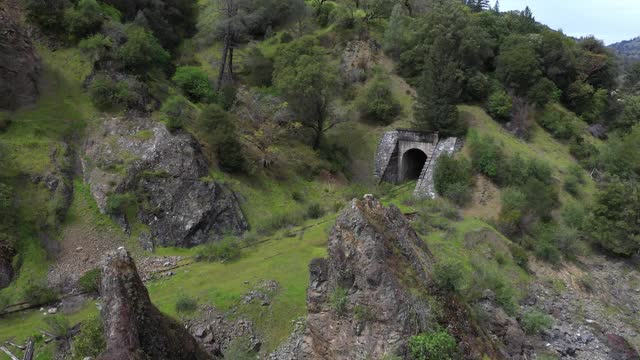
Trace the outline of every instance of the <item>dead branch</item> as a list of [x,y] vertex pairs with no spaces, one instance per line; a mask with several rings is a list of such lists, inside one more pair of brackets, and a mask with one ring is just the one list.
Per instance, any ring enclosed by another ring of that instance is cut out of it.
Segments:
[[12,353],[5,347],[4,346],[0,346],[0,350],[4,352],[7,355],[13,360],[21,360],[17,357]]

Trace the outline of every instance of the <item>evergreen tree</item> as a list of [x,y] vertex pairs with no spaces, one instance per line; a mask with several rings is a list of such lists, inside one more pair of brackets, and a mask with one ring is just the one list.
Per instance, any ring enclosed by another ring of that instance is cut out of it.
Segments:
[[422,131],[438,132],[443,136],[456,136],[464,134],[466,129],[460,120],[456,104],[459,98],[461,90],[461,72],[455,59],[448,51],[447,37],[442,36],[430,49],[426,59],[425,68],[418,91],[418,99],[415,110],[415,126]]
[[494,5],[493,11],[497,13],[500,13],[500,9],[499,0],[496,0],[495,7]]

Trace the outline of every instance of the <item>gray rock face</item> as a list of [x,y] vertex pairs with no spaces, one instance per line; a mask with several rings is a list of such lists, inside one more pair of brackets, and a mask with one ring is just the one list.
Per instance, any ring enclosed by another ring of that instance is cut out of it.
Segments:
[[223,357],[225,352],[231,343],[235,340],[241,338],[245,339],[247,348],[246,350],[259,351],[261,343],[254,331],[252,322],[244,319],[230,320],[221,312],[212,307],[208,306],[201,312],[200,318],[190,321],[188,325],[191,333],[207,352],[212,355],[218,357]]
[[386,355],[405,355],[407,338],[426,329],[431,315],[428,303],[409,292],[407,282],[423,284],[425,290],[430,282],[429,274],[433,261],[432,256],[425,244],[416,234],[400,211],[394,205],[387,208],[368,195],[364,200],[354,200],[349,208],[340,215],[329,239],[327,259],[315,259],[310,265],[310,284],[307,294],[308,315],[303,340],[295,339],[285,348],[287,352],[273,355],[280,359],[381,359]]
[[102,265],[102,279],[100,292],[103,300],[102,315],[107,346],[105,352],[99,356],[98,360],[136,360],[141,359],[176,360],[198,360],[213,359],[200,348],[195,340],[184,328],[181,324],[163,316],[157,308],[151,303],[147,290],[144,286],[137,272],[136,266],[127,251],[122,248],[106,255]]
[[0,240],[0,289],[7,287],[10,283],[14,275],[12,263],[12,259],[15,254],[13,247],[6,243]]
[[516,320],[508,315],[496,302],[495,295],[490,290],[486,290],[478,308],[482,312],[481,321],[481,327],[499,340],[496,344],[498,344],[498,350],[503,359],[528,359],[531,346],[527,345],[525,334]]
[[[105,120],[103,132],[93,137],[87,142],[82,160],[85,179],[90,185],[92,194],[102,212],[114,211],[108,205],[108,198],[114,194],[129,194],[138,200],[138,220],[149,226],[152,243],[165,246],[193,246],[210,241],[212,237],[225,233],[239,234],[249,228],[235,194],[224,185],[202,179],[208,175],[208,167],[198,145],[189,134],[171,134],[164,125],[148,119],[131,119],[113,118]],[[128,226],[124,217],[116,212],[124,226]]]
[[31,40],[23,26],[18,22],[19,14],[9,4],[5,3],[0,8],[0,109],[13,110],[21,106],[32,103],[37,99],[39,92],[38,84],[41,71],[41,63]]
[[347,82],[352,83],[363,81],[367,79],[367,72],[375,66],[378,52],[380,46],[373,41],[354,40],[349,42],[346,46],[341,57],[340,71],[343,79]]

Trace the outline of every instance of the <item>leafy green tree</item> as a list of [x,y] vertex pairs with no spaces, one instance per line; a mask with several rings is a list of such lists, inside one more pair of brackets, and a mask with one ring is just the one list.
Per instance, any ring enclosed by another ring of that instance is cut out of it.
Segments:
[[409,48],[412,40],[411,36],[410,25],[415,22],[408,15],[406,9],[402,4],[396,4],[393,9],[389,19],[389,23],[384,34],[383,47],[385,52],[394,59],[398,59],[403,51]]
[[198,67],[192,66],[184,66],[182,67],[178,67],[172,79],[185,94],[193,101],[201,101],[205,102],[210,100],[213,96],[213,91],[207,73]]
[[282,93],[299,117],[301,125],[313,131],[313,139],[312,144],[314,149],[319,149],[324,133],[339,123],[342,119],[332,116],[330,107],[337,87],[337,79],[336,72],[326,57],[325,52],[318,44],[316,40],[310,37],[304,37],[283,47],[276,58],[273,80],[274,84]]
[[118,57],[122,62],[126,70],[141,74],[146,74],[150,68],[154,68],[165,69],[169,63],[170,55],[160,44],[153,34],[143,28],[136,25],[127,25],[125,32],[127,40],[123,45],[118,48],[117,53]]
[[78,47],[93,63],[95,63],[103,59],[110,53],[114,46],[112,38],[107,36],[103,34],[96,34],[79,42]]
[[624,99],[624,108],[617,120],[613,123],[613,127],[620,129],[626,132],[630,131],[631,128],[640,122],[640,96],[630,96]]
[[172,131],[181,129],[186,125],[193,124],[197,116],[197,109],[185,98],[181,96],[171,96],[163,103],[160,111],[166,116],[167,127]]
[[487,108],[490,115],[495,119],[501,121],[507,121],[510,119],[513,107],[512,99],[503,89],[498,89],[491,94],[488,100],[487,104]]
[[636,179],[640,178],[640,125],[635,125],[628,134],[617,134],[611,137],[602,150],[601,158],[599,162],[604,170],[623,179]]
[[539,60],[544,76],[550,80],[560,89],[564,92],[568,89],[569,85],[575,81],[578,75],[576,52],[576,42],[558,31],[546,30],[540,34],[540,39],[536,47]]
[[609,251],[619,255],[628,256],[634,255],[640,251],[640,187],[636,180],[625,181],[614,177],[601,186],[596,196],[595,204],[592,209],[592,213],[588,221],[588,235],[596,244]]
[[532,86],[537,83],[542,74],[535,49],[531,42],[527,37],[520,35],[510,35],[500,47],[500,53],[497,58],[496,76],[500,79],[507,88],[514,90],[517,95],[525,96]]
[[541,108],[550,102],[554,102],[559,101],[561,92],[555,84],[550,80],[546,78],[542,78],[528,91],[527,98],[536,105]]

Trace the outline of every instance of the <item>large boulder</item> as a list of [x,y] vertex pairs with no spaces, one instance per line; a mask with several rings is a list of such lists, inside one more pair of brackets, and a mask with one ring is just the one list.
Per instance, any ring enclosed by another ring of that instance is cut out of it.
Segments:
[[119,203],[109,198],[134,199],[137,203],[137,219],[149,227],[151,242],[156,245],[189,247],[204,243],[225,233],[240,234],[248,228],[235,193],[222,184],[205,178],[210,174],[207,164],[198,144],[188,133],[171,134],[163,124],[147,118],[112,118],[104,120],[102,129],[87,141],[82,162],[85,179],[90,185],[91,191],[101,211],[116,216],[126,229],[128,225],[126,217],[115,207]]
[[[424,331],[432,320],[429,305],[418,293],[428,288],[433,258],[425,244],[410,226],[404,215],[393,205],[387,208],[370,196],[365,196],[364,200],[355,200],[339,217],[329,239],[327,259],[314,259],[310,266],[310,283],[307,295],[308,315],[303,340],[293,339],[296,349],[290,348],[274,356],[278,358],[309,359],[381,359],[386,355],[406,356],[406,342],[411,336]],[[412,292],[410,284],[421,284],[420,288]]]
[[133,260],[125,249],[121,248],[107,254],[101,267],[102,272],[100,293],[103,301],[102,316],[105,331],[106,345],[106,350],[99,356],[99,360],[138,360],[146,359],[169,360],[203,360],[212,358],[201,349],[194,338],[176,321],[165,317],[151,302],[147,291],[139,276]]
[[19,21],[20,17],[19,12],[6,1],[0,7],[0,109],[13,110],[21,106],[32,103],[37,99],[39,92],[39,81],[41,70],[41,63],[34,46],[26,30]]

